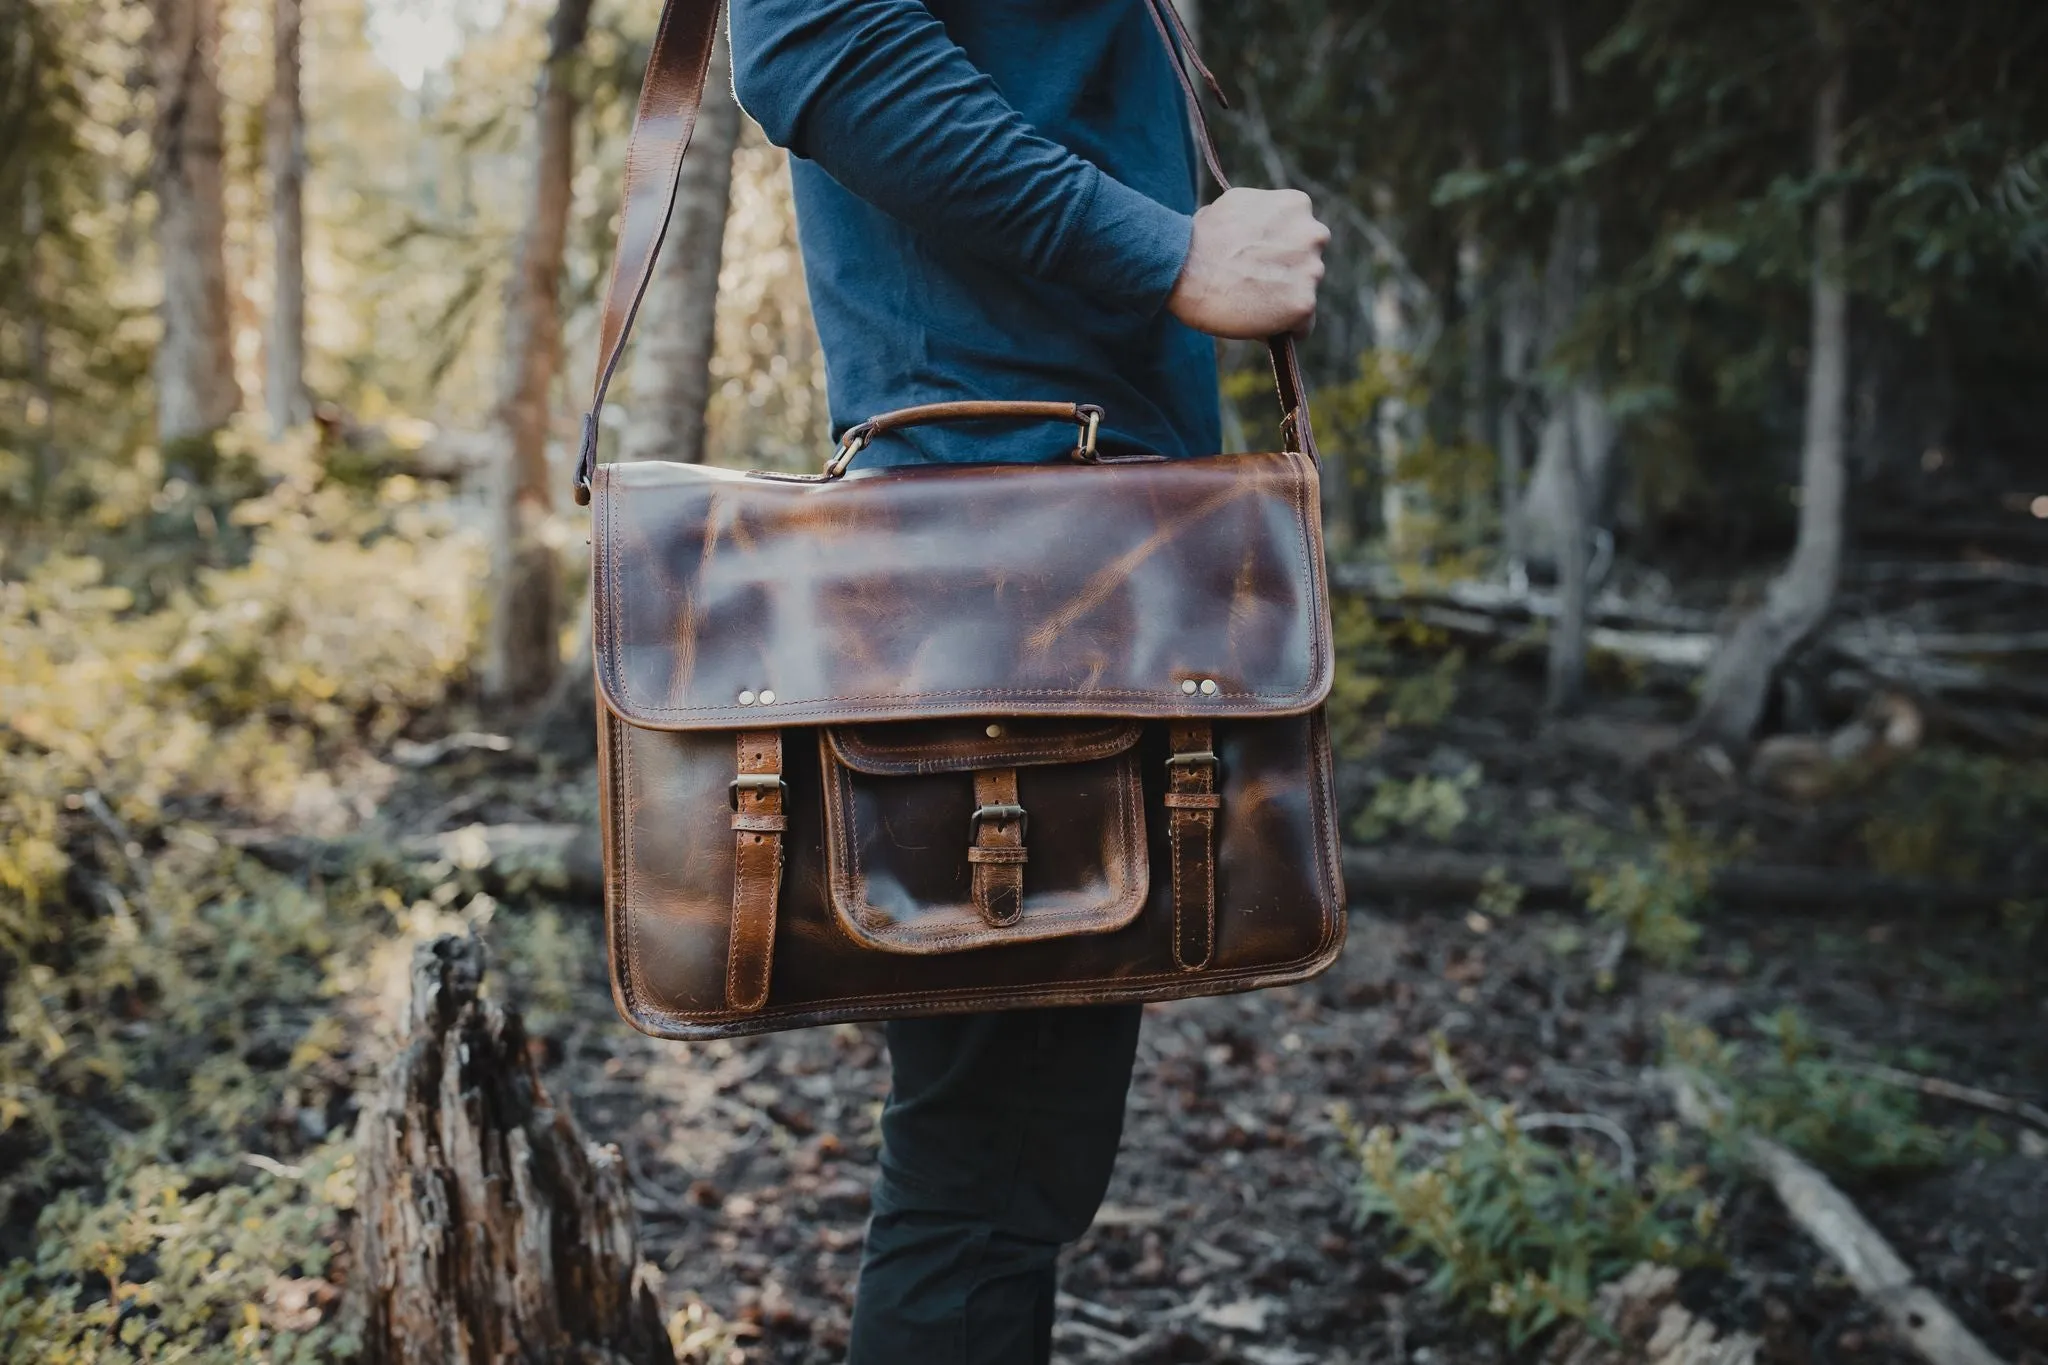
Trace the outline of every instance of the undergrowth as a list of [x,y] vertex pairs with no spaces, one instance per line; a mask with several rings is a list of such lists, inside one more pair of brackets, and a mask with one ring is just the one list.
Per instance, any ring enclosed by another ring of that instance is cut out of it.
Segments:
[[350,1178],[343,1145],[376,986],[404,963],[410,936],[489,916],[491,905],[452,874],[426,879],[364,868],[312,883],[268,869],[237,848],[237,830],[338,834],[367,816],[395,776],[379,752],[462,679],[479,556],[400,479],[369,492],[327,483],[303,445],[245,448],[261,489],[227,513],[242,538],[231,554],[153,560],[146,591],[115,553],[137,530],[111,514],[101,542],[48,547],[34,563],[0,561],[0,969],[7,1022],[0,1057],[0,1256],[0,1358],[55,1362],[326,1360],[349,1353],[330,1314]]
[[1682,807],[1668,796],[1661,796],[1654,816],[1637,809],[1629,831],[1616,831],[1581,817],[1556,821],[1553,829],[1589,911],[1625,935],[1628,947],[1656,965],[1675,968],[1689,958],[1703,931],[1696,916],[1709,905],[1715,871],[1738,854],[1741,845],[1724,842],[1690,824]]
[[[1726,1039],[1705,1027],[1666,1023],[1666,1062],[1705,1083],[1727,1105],[1717,1118],[1717,1132],[1723,1139],[1745,1130],[1772,1138],[1833,1175],[1862,1176],[1926,1169],[1944,1164],[1958,1153],[1958,1136],[1921,1120],[1919,1097],[1913,1090],[1878,1081],[1832,1053],[1794,1010],[1787,1009],[1751,1020],[1756,1038],[1748,1043]],[[1996,1141],[1981,1128],[1961,1141],[1980,1147]]]
[[[1661,1157],[1640,1171],[1621,1131],[1579,1116],[1520,1116],[1513,1106],[1481,1098],[1451,1065],[1438,1043],[1438,1070],[1446,1085],[1441,1099],[1462,1121],[1453,1130],[1419,1124],[1366,1131],[1340,1110],[1338,1127],[1358,1167],[1357,1206],[1361,1220],[1385,1219],[1398,1231],[1400,1252],[1429,1266],[1429,1290],[1466,1311],[1498,1317],[1515,1346],[1564,1321],[1592,1322],[1597,1289],[1641,1262],[1691,1266],[1712,1258],[1718,1205],[1702,1191],[1703,1171]],[[1538,1129],[1596,1127],[1581,1143],[1557,1144],[1532,1136],[1532,1123]]]

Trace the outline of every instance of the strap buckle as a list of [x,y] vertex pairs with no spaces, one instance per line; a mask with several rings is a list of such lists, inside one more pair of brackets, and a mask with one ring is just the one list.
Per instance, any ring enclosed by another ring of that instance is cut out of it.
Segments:
[[788,789],[787,784],[780,776],[772,774],[741,774],[733,779],[729,785],[729,806],[734,811],[738,811],[738,794],[741,789],[759,792],[773,789],[782,797],[786,807]]
[[970,841],[979,839],[981,822],[985,819],[1006,820],[1015,819],[1020,822],[1019,840],[1028,839],[1030,815],[1020,804],[993,804],[980,806],[970,815]]
[[1169,758],[1166,765],[1169,769],[1179,766],[1205,766],[1214,771],[1220,770],[1220,759],[1211,749],[1187,753],[1177,753]]

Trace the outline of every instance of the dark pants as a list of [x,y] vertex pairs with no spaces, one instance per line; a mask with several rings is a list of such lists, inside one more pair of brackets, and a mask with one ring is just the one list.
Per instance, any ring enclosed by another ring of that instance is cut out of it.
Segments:
[[1088,1229],[1106,1189],[1118,1147],[1142,1007],[1119,1005],[1032,1010],[891,1022],[887,1027],[893,1086],[882,1117],[883,1150],[852,1322],[850,1365],[1041,1365],[1050,1360],[1057,1251]]

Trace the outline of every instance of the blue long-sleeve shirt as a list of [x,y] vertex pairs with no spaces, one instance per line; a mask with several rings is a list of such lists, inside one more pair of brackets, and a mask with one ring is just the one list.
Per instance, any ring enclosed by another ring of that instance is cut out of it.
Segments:
[[[974,398],[1073,400],[1105,408],[1104,445],[1179,455],[1212,452],[1220,445],[1214,346],[1163,309],[1187,253],[1196,194],[1195,165],[1181,91],[1142,0],[731,0],[731,46],[737,97],[775,143],[788,148],[807,281],[826,366],[834,433],[876,413],[917,403]],[[994,423],[916,428],[880,441],[860,459],[863,466],[929,461],[1041,460],[1072,448],[1072,431]]]

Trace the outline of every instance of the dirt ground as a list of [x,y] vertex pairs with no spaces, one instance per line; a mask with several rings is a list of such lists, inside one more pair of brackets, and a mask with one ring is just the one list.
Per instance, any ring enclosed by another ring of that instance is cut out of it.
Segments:
[[[1603,1113],[1647,1144],[1672,1115],[1646,1075],[1666,1013],[1736,1029],[1752,1014],[1796,1001],[1818,1029],[1879,1057],[1915,1047],[1951,1078],[2023,1094],[2048,1072],[2048,1009],[2026,979],[1953,953],[1959,938],[1937,923],[1860,925],[1853,938],[1824,924],[1718,918],[1702,955],[1685,975],[1630,970],[1602,995],[1572,915],[1524,914],[1505,919],[1390,907],[1354,913],[1348,953],[1323,980],[1283,991],[1155,1006],[1147,1016],[1119,1169],[1099,1220],[1066,1259],[1057,1358],[1080,1362],[1474,1362],[1511,1359],[1493,1322],[1457,1317],[1419,1291],[1422,1269],[1392,1257],[1386,1229],[1357,1226],[1350,1212],[1351,1173],[1329,1109],[1343,1103],[1368,1123],[1406,1121],[1433,1089],[1428,1038],[1439,1032],[1478,1090],[1535,1110]],[[854,1025],[691,1047],[642,1039],[595,1010],[575,1027],[556,1069],[589,1132],[625,1148],[638,1180],[645,1252],[666,1270],[671,1305],[697,1300],[739,1328],[749,1362],[832,1362],[843,1351],[887,1079],[879,1028]],[[2009,1361],[2048,1362],[2048,1158],[2013,1154],[1855,1196],[1935,1288]],[[1908,1361],[1881,1324],[1761,1190],[1736,1191],[1726,1207],[1728,1267],[1689,1273],[1682,1297],[1716,1324],[1760,1333],[1768,1362]]]

